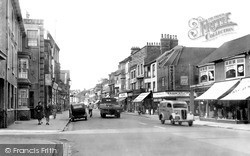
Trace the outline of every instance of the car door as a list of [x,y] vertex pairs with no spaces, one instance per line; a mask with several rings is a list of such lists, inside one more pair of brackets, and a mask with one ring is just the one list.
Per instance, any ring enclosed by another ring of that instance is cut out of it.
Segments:
[[172,113],[172,104],[171,103],[167,103],[166,107],[167,105],[166,110],[166,119],[169,119]]

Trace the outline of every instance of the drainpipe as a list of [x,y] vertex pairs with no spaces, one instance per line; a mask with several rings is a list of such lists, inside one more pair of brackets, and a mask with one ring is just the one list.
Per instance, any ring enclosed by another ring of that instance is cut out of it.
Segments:
[[[9,54],[7,54],[6,61],[5,60],[6,64],[5,80],[4,83],[4,89],[5,95],[4,93],[4,98],[3,102],[4,100],[3,108],[4,112],[3,117],[3,128],[7,128],[7,106],[6,106],[8,103],[8,96],[7,96],[9,92],[8,89],[8,79],[7,81],[8,75],[7,77],[8,73],[8,60]],[[9,42],[8,39],[9,41],[8,23],[9,7],[8,8],[9,2],[9,0],[7,0],[6,3],[6,34],[7,32],[6,41],[6,52],[8,52],[9,48]]]

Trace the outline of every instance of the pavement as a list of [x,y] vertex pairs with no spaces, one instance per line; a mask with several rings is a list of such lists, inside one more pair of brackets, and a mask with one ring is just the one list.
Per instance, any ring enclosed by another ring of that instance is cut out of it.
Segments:
[[[250,124],[239,124],[223,123],[213,122],[205,121],[201,121],[198,116],[195,116],[195,122],[194,120],[193,125],[207,126],[212,127],[223,128],[228,129],[239,130],[250,131]],[[157,114],[151,115],[147,114],[143,114],[139,115],[138,113],[124,112],[125,114],[136,115],[134,116],[139,116],[152,119],[155,120],[159,120],[159,118]]]
[[24,133],[26,132],[30,134],[31,133],[45,133],[43,132],[49,133],[49,132],[53,133],[60,132],[64,131],[66,127],[69,122],[69,111],[64,111],[61,113],[57,113],[56,117],[54,120],[51,115],[50,118],[49,125],[46,125],[46,121],[44,117],[42,120],[43,124],[39,125],[38,126],[38,121],[37,119],[33,119],[25,121],[16,121],[12,124],[7,127],[8,128],[0,129],[0,134],[3,133],[8,133],[15,132]]
[[[63,156],[67,156],[71,155],[71,148],[70,144],[66,141],[62,140],[53,140],[37,139],[33,139],[21,137],[21,135],[28,135],[32,137],[32,135],[40,135],[53,134],[57,134],[66,130],[67,126],[70,122],[69,121],[69,111],[63,111],[62,113],[58,114],[57,114],[55,119],[51,118],[50,117],[49,125],[46,125],[46,121],[44,117],[42,120],[43,124],[42,125],[38,125],[38,121],[37,119],[33,119],[26,121],[15,121],[14,123],[3,129],[0,129],[0,145],[11,144],[13,147],[13,144],[51,144],[56,146],[57,148],[56,144],[63,144]],[[0,146],[0,155],[2,155],[1,150],[2,146]],[[41,145],[42,147],[47,145]]]

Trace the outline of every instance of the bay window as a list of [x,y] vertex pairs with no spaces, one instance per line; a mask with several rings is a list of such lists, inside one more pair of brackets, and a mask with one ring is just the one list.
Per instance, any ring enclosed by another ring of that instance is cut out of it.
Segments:
[[225,75],[226,79],[237,78],[246,76],[245,75],[245,58],[237,58],[239,59],[234,59],[226,61],[225,62]]
[[23,78],[27,79],[28,77],[28,59],[21,58],[20,60],[19,58],[19,71],[18,76],[19,78]]
[[199,71],[200,75],[199,73],[200,77],[200,83],[211,82],[213,82],[215,79],[215,69],[214,65],[212,65],[208,66],[200,67]]
[[28,89],[19,89],[18,96],[18,105],[21,106],[28,106]]

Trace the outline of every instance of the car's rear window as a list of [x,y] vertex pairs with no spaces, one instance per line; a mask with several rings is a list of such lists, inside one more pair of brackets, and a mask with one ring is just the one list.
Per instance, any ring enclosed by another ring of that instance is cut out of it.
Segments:
[[102,103],[115,103],[116,104],[117,103],[117,99],[113,98],[103,98],[101,102]]
[[187,105],[182,103],[174,103],[173,106],[173,108],[187,108]]

